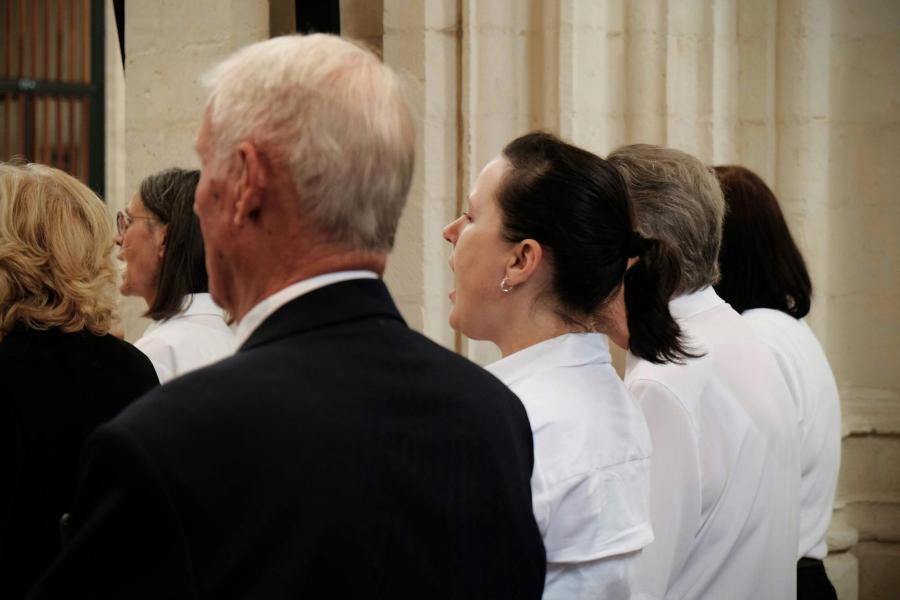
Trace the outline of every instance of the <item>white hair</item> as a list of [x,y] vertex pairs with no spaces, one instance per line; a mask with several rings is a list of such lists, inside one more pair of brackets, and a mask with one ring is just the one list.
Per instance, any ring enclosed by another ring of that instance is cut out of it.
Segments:
[[289,169],[300,200],[299,210],[335,241],[355,249],[385,251],[392,247],[397,225],[409,189],[414,163],[414,129],[411,114],[397,76],[370,51],[333,35],[286,36],[255,43],[234,53],[210,72],[204,81],[211,90],[208,105],[216,163],[232,156],[236,146],[246,140],[265,150],[279,166]]

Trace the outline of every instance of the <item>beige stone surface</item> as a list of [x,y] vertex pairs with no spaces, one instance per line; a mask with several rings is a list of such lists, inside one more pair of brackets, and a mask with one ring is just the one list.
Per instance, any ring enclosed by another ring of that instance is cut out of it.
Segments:
[[[897,508],[900,516],[900,440],[900,436],[864,435],[855,435],[844,439],[842,447],[842,466],[837,497],[838,502],[845,504],[857,502],[877,502],[891,504]],[[900,529],[900,523],[884,524],[884,528]],[[900,535],[895,539],[900,543]]]
[[850,503],[840,510],[843,514],[843,519],[848,522],[852,522],[859,538],[867,540],[876,540],[887,543],[900,543],[900,505],[894,500],[880,502],[873,500]]
[[447,244],[441,236],[442,227],[456,216],[458,191],[457,166],[457,121],[456,100],[458,81],[457,70],[458,42],[456,34],[457,14],[453,0],[432,0],[414,5],[396,0],[385,0],[384,5],[384,58],[404,79],[416,119],[416,164],[411,191],[400,225],[393,254],[389,262],[385,278],[408,324],[450,348],[455,347],[455,336],[445,319],[450,307],[447,294],[452,284],[447,266]]
[[354,39],[363,42],[369,47],[381,54],[384,29],[384,4],[382,0],[340,0],[341,36]]
[[858,544],[853,551],[859,561],[859,600],[875,599],[884,600],[896,600],[900,591],[900,545],[895,543],[887,544],[873,541]]
[[[118,39],[112,0],[106,0],[105,78],[105,191],[104,198],[113,224],[117,212],[123,210],[129,198],[126,188],[125,174],[126,168],[125,103],[125,82],[123,65]],[[119,297],[118,309],[120,321],[113,327],[113,332],[118,335],[125,335],[125,324],[135,320],[135,303]]]
[[105,200],[113,216],[125,203],[125,164],[126,159],[125,122],[125,85],[123,64],[116,29],[116,23],[111,0],[107,0],[106,5],[105,74],[105,105],[106,109],[105,130],[106,161],[105,168]]
[[859,563],[857,557],[848,551],[842,553],[829,555],[824,562],[827,574],[835,589],[838,600],[856,600],[859,596]]
[[888,436],[900,434],[900,411],[896,410],[900,402],[900,394],[893,390],[864,387],[844,386],[840,391],[842,410],[842,428],[844,437],[851,434],[880,434]]

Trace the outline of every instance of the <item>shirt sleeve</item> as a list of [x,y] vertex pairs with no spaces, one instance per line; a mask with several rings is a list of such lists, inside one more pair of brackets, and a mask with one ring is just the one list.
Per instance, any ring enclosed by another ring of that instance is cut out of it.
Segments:
[[630,563],[639,552],[635,552],[582,563],[549,563],[547,567],[543,600],[593,600],[600,598],[607,600],[628,600],[632,598],[628,574]]
[[146,336],[139,339],[135,342],[135,346],[145,354],[150,360],[157,374],[160,384],[162,384],[174,378],[176,371],[176,359],[173,347],[164,340],[158,337]]
[[688,412],[672,391],[658,382],[639,380],[628,386],[644,412],[653,445],[650,491],[650,515],[655,539],[631,562],[631,586],[634,597],[644,599],[660,599],[664,597],[673,577],[681,571],[694,537],[700,525],[702,504],[701,467],[696,430]]
[[582,563],[639,550],[653,539],[647,507],[649,468],[650,459],[646,457],[585,472],[579,472],[560,480],[549,482],[545,476],[543,461],[550,451],[541,452],[541,444],[548,438],[545,431],[535,437],[535,466],[532,478],[533,510],[543,538],[548,562],[565,563]]

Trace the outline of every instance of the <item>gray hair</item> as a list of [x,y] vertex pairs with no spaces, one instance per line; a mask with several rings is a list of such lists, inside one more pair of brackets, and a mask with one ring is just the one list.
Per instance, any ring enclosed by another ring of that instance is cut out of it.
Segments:
[[675,295],[696,291],[715,283],[719,280],[718,255],[721,243],[725,204],[721,189],[714,173],[700,160],[682,151],[647,144],[635,144],[618,148],[607,158],[622,174],[628,186],[634,206],[637,228],[642,235],[662,240],[672,247],[680,268],[680,283]]
[[255,144],[290,171],[300,202],[299,211],[314,221],[334,242],[359,250],[386,251],[392,248],[398,222],[409,190],[413,170],[415,133],[411,114],[397,76],[372,53],[358,45],[328,34],[284,36],[252,44],[234,53],[211,71],[204,80],[211,92],[207,103],[215,149],[214,162],[222,164],[244,140]]

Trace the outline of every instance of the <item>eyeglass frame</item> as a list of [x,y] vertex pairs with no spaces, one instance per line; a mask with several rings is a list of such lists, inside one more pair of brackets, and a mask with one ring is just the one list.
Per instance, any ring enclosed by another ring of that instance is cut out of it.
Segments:
[[128,229],[130,227],[134,220],[160,220],[155,217],[148,217],[132,216],[122,211],[118,211],[116,215],[116,225],[118,236],[124,236]]

